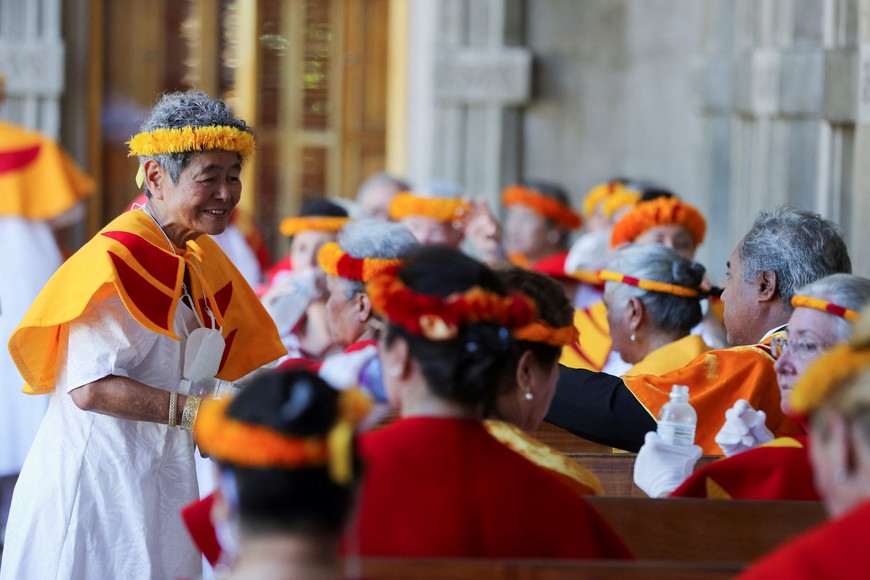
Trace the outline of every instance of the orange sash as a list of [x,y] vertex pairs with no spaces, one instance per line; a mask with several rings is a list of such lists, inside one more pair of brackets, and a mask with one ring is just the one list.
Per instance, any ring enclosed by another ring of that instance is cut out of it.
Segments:
[[657,417],[662,406],[668,401],[672,385],[687,385],[691,391],[689,401],[697,413],[696,444],[702,447],[705,454],[721,455],[722,451],[713,439],[724,423],[725,412],[739,399],[746,399],[755,409],[764,411],[767,415],[767,425],[777,434],[795,434],[794,425],[786,421],[780,407],[780,395],[773,366],[774,360],[770,354],[769,339],[762,344],[734,347],[706,352],[685,366],[659,376],[649,374],[623,377],[625,383],[639,401],[653,417]]
[[124,213],[114,220],[62,265],[42,290],[10,339],[9,351],[26,382],[24,393],[43,394],[54,390],[61,347],[61,326],[79,317],[93,298],[101,292],[116,292],[133,318],[148,330],[177,340],[173,323],[181,295],[185,269],[191,284],[189,291],[201,320],[211,326],[206,301],[224,335],[226,345],[217,377],[229,381],[235,380],[286,353],[274,324],[247,283],[214,241],[206,235],[188,243],[185,249],[175,248],[175,254],[161,231],[144,211],[136,210]]
[[27,131],[16,126],[0,121],[0,217],[13,215],[32,220],[48,220],[58,217],[73,207],[78,202],[92,193],[95,186],[93,180],[82,172],[58,144],[36,132]]

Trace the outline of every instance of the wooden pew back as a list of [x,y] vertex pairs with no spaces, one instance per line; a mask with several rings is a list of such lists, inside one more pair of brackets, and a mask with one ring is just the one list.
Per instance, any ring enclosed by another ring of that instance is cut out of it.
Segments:
[[[636,497],[646,497],[643,491],[634,484],[633,477],[633,471],[636,454],[630,453],[607,453],[567,453],[566,455],[595,474],[601,482],[605,496]],[[703,456],[696,465],[696,469],[700,468],[715,460],[719,459],[719,456]]]
[[823,522],[826,517],[821,502],[684,499],[661,499],[618,497],[589,497],[589,501],[610,524],[639,559],[748,563],[766,553],[783,542],[806,530]]

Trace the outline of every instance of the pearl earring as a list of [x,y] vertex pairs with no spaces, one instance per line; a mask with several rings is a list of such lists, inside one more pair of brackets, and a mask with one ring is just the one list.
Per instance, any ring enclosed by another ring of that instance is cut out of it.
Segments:
[[529,401],[533,399],[533,393],[530,391],[526,391],[524,394],[524,396],[525,400]]
[[400,373],[400,369],[397,367],[391,367],[388,372],[389,376],[394,377],[398,377]]
[[630,340],[631,342],[635,342],[636,340],[636,336],[633,332],[630,336]]

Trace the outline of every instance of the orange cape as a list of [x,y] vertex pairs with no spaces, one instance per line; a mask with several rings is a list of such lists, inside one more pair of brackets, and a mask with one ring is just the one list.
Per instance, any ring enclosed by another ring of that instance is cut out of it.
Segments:
[[0,193],[0,216],[19,216],[31,220],[48,220],[58,217],[73,207],[77,202],[93,193],[94,181],[82,172],[58,144],[38,133],[24,130],[16,126],[0,121]]
[[114,220],[62,265],[42,290],[10,339],[9,346],[10,354],[26,382],[24,393],[41,394],[53,392],[62,346],[61,327],[79,317],[93,298],[106,292],[117,292],[132,317],[150,331],[176,339],[174,321],[186,268],[190,282],[190,292],[201,320],[208,325],[211,319],[205,310],[205,296],[227,343],[217,376],[224,380],[233,381],[286,353],[274,324],[250,287],[212,239],[204,235],[173,254],[162,232],[144,211],[128,211]]
[[622,375],[631,376],[641,374],[662,374],[683,367],[700,355],[711,350],[701,336],[691,334],[667,344],[649,353]]
[[764,411],[767,415],[767,425],[775,433],[785,435],[800,433],[798,428],[784,417],[780,407],[780,395],[773,366],[774,360],[770,353],[769,338],[761,344],[707,351],[685,366],[658,376],[650,374],[623,377],[625,384],[654,419],[664,404],[668,402],[672,385],[687,385],[690,390],[689,401],[697,413],[696,444],[702,447],[705,454],[721,455],[722,451],[714,440],[725,419],[725,412],[739,399],[746,399],[755,409]]

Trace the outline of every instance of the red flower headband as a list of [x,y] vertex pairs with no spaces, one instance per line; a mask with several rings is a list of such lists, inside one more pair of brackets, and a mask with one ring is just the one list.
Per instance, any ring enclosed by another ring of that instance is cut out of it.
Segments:
[[480,322],[486,322],[513,329],[530,324],[536,317],[536,308],[528,298],[520,294],[502,296],[482,289],[476,286],[462,293],[456,293],[444,298],[437,296],[418,293],[406,286],[398,276],[398,267],[377,276],[367,284],[366,290],[374,311],[384,316],[392,323],[415,335],[419,335],[431,340],[448,340],[457,336],[460,327]]
[[363,283],[367,282],[377,275],[387,270],[401,265],[403,261],[398,259],[356,258],[351,256],[342,250],[337,242],[330,242],[322,246],[318,254],[318,261],[321,267],[327,274]]

